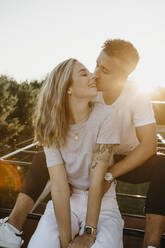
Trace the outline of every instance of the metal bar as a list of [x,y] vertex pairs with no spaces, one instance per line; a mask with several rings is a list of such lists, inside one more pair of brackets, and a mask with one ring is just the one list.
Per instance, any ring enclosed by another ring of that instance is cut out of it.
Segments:
[[[123,231],[124,234],[129,236],[142,237],[144,236],[144,230],[133,228],[127,228],[125,227]],[[165,241],[165,234],[163,234],[161,238],[163,242],[164,239]],[[163,245],[162,247],[164,247]]]
[[154,104],[165,104],[165,101],[150,101]]
[[144,215],[140,215],[127,213],[122,213],[122,216],[128,217],[132,218],[130,217],[141,219],[145,219],[145,216]]
[[29,139],[28,139],[17,144],[15,145],[17,146],[21,145],[33,140],[35,138],[33,137]]
[[165,150],[165,147],[158,147],[157,149],[161,150]]
[[[28,214],[27,218],[29,219],[38,220],[41,218],[42,214],[33,213],[29,213],[31,214]],[[9,215],[11,213],[12,209],[0,208],[0,213]]]
[[50,184],[50,180],[49,179],[43,191],[38,198],[33,207],[31,211],[31,213],[34,211],[41,202],[41,201],[45,199],[50,192],[51,190]]
[[138,237],[143,237],[144,235],[144,230],[132,228],[127,228],[125,227],[123,231],[125,235],[133,236]]
[[[14,164],[28,165],[28,166],[32,164],[31,162],[18,161],[14,160],[7,160],[5,159],[4,161]],[[2,161],[3,161],[3,160],[2,159]]]
[[0,160],[2,160],[12,156],[21,152],[32,147],[33,147],[38,144],[38,142],[34,142],[36,143],[33,143],[29,145],[19,149],[15,151],[1,157],[0,156]]
[[24,153],[35,154],[39,152],[35,151],[27,151],[26,150],[22,151]]
[[135,198],[142,199],[146,199],[146,196],[139,195],[135,195],[122,193],[117,193],[117,196],[126,197]]

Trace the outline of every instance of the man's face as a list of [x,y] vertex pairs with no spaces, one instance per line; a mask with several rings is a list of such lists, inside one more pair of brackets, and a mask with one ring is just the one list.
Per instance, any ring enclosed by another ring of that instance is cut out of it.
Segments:
[[97,77],[97,88],[99,91],[103,91],[110,90],[115,87],[120,83],[121,85],[121,79],[123,75],[123,70],[121,65],[121,61],[117,58],[116,57],[107,55],[103,50],[98,57],[96,64],[95,72],[94,73]]

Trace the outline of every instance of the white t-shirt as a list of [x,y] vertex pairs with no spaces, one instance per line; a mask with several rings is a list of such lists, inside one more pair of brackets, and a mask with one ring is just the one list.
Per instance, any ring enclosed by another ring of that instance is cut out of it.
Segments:
[[[105,105],[109,107],[109,110],[116,113],[118,121],[118,125],[120,132],[120,145],[115,147],[114,152],[116,154],[126,154],[135,148],[139,143],[139,142],[136,135],[136,129],[134,128],[141,126],[153,123],[155,123],[154,113],[153,111],[151,102],[147,96],[143,93],[141,91],[135,83],[130,81],[127,81],[123,90],[121,94],[114,103],[110,105]],[[102,94],[100,91],[95,101],[105,104]]]
[[[68,182],[74,187],[78,189],[85,190],[89,189],[89,172],[92,160],[94,148],[96,143],[101,144],[120,144],[119,131],[117,126],[116,115],[113,111],[109,111],[109,107],[105,105],[99,103],[95,103],[94,107],[88,119],[77,124],[70,126],[70,131],[69,131],[65,145],[58,150],[55,146],[49,148],[45,147],[44,149],[46,157],[47,165],[48,167],[55,166],[60,164],[64,164],[65,166],[68,178]],[[113,161],[109,161],[109,166],[112,165]],[[75,136],[79,136],[77,140],[74,139]]]

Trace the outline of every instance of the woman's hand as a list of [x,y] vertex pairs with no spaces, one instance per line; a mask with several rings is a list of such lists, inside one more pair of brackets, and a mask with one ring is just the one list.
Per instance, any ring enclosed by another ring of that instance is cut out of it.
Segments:
[[78,236],[69,244],[68,248],[90,248],[93,244],[95,242],[96,236],[92,235],[84,234],[80,236]]
[[103,195],[108,191],[111,185],[112,184],[104,180],[103,193]]
[[71,197],[73,193],[73,189],[71,184],[69,184],[70,192],[70,197]]

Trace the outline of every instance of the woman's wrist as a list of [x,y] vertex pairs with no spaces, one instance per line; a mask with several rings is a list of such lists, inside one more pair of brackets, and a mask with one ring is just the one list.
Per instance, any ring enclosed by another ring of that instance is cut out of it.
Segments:
[[67,230],[61,230],[63,231],[59,231],[60,236],[60,240],[61,244],[62,247],[69,244],[71,242],[72,238],[71,231]]
[[97,234],[97,228],[93,226],[89,225],[86,224],[84,228],[84,234],[85,234],[89,237],[91,237],[95,238]]
[[69,239],[61,238],[60,239],[61,248],[67,248],[69,244],[72,240],[73,239]]

